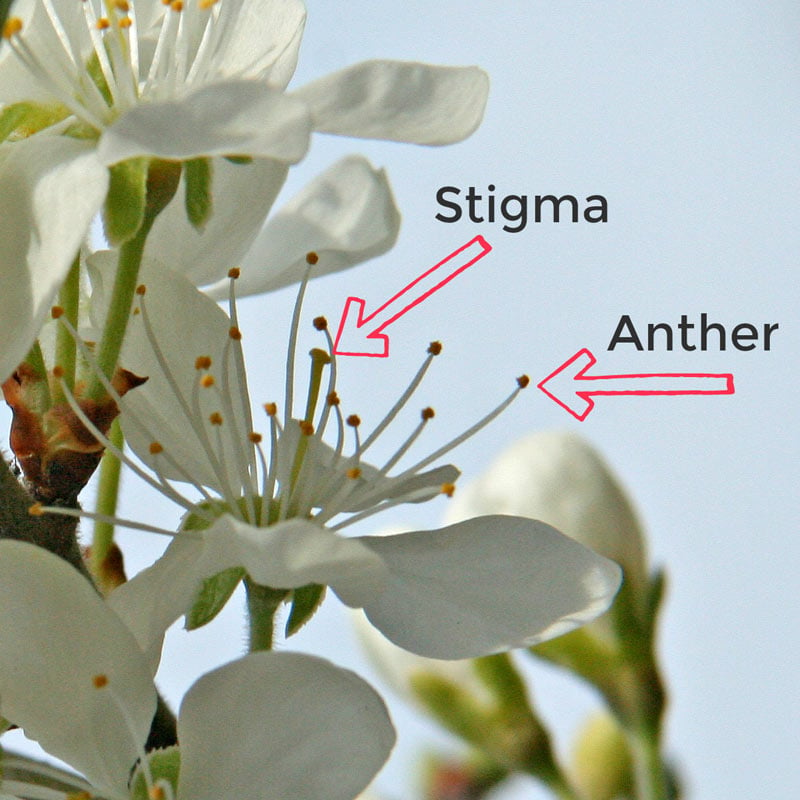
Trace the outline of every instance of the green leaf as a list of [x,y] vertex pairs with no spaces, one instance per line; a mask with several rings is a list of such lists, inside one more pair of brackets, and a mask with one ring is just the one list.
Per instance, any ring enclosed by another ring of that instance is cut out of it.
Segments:
[[185,178],[185,204],[187,216],[191,224],[198,230],[202,230],[211,215],[213,206],[211,189],[213,173],[211,160],[207,158],[198,158],[184,162]]
[[141,226],[144,219],[147,187],[148,158],[134,158],[116,164],[109,168],[110,182],[103,215],[106,236],[112,245],[118,246],[133,238]]
[[324,598],[326,589],[325,585],[310,584],[294,590],[292,594],[292,607],[285,628],[285,634],[287,638],[297,632],[314,614]]
[[[172,788],[172,796],[176,798],[180,766],[180,751],[177,745],[160,750],[155,750],[147,755],[148,765],[153,781],[167,781]],[[131,800],[149,800],[153,797],[149,793],[142,768],[138,767],[131,784]]]
[[186,616],[186,630],[193,630],[207,624],[215,618],[225,605],[245,574],[245,569],[238,567],[231,567],[203,581],[190,611]]
[[16,134],[15,138],[26,138],[66,118],[70,114],[67,108],[59,104],[46,105],[26,101],[12,104],[7,106],[0,111],[0,142],[7,140],[12,134]]

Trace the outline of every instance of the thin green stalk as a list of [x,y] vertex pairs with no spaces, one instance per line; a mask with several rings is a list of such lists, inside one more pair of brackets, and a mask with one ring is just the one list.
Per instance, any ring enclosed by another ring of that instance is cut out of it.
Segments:
[[668,784],[657,733],[645,728],[627,732],[633,762],[636,800],[668,800]]
[[246,590],[249,625],[249,652],[255,652],[263,650],[271,650],[274,642],[274,623],[275,615],[281,603],[286,596],[286,591],[260,585],[248,577],[244,581]]
[[[121,462],[107,450],[101,459],[96,507],[97,512],[109,516],[114,516],[116,512],[120,485]],[[90,570],[100,586],[104,585],[104,565],[114,541],[114,526],[108,522],[96,521],[94,525],[91,551]],[[124,445],[124,439],[119,420],[115,419],[108,434],[109,439],[116,448],[121,449]]]
[[[73,328],[77,330],[78,325],[80,290],[80,255],[75,258],[66,280],[62,286],[59,295],[59,304],[64,311],[64,315]],[[55,364],[60,366],[63,370],[63,378],[69,390],[74,391],[76,364],[76,344],[71,334],[63,325],[59,325],[56,335]]]
[[[120,248],[118,263],[111,299],[96,359],[99,369],[106,378],[111,379],[115,371],[127,327],[138,279],[145,244],[152,222],[145,221],[137,234]],[[106,395],[106,391],[99,376],[94,376],[90,384],[87,394],[91,399],[101,399]]]

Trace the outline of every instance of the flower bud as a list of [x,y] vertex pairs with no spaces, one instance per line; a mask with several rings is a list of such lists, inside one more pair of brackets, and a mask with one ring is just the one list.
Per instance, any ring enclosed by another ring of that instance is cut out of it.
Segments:
[[532,434],[518,441],[500,455],[478,479],[462,488],[448,507],[447,523],[485,514],[508,514],[538,519],[549,524],[598,553],[620,564],[625,572],[625,578],[635,597],[643,598],[647,582],[645,544],[641,528],[631,504],[621,486],[597,451],[582,438],[570,432],[546,431]]
[[630,752],[623,732],[612,716],[604,713],[598,713],[590,716],[579,732],[573,747],[570,769],[573,784],[583,799],[590,800],[614,800],[614,798],[631,796],[633,784],[632,762]]

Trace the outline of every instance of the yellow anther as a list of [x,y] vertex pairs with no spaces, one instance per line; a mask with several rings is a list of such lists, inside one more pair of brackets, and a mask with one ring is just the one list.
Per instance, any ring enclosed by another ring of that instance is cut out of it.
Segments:
[[331,406],[338,406],[340,403],[340,399],[338,395],[334,390],[328,394],[326,398],[326,402]]
[[313,324],[314,328],[319,331],[327,330],[328,324],[326,318],[323,316],[319,316],[313,319]]
[[262,442],[263,438],[261,434],[257,432],[252,432],[248,434],[248,438],[251,443],[258,444]]
[[133,23],[132,19],[129,17],[124,17],[118,21],[118,25],[120,29],[126,29],[131,27]]
[[434,341],[430,343],[430,344],[427,350],[429,354],[436,356],[440,354],[442,350],[442,343],[438,341]]
[[455,491],[455,485],[452,483],[446,483],[441,486],[441,493],[446,495],[446,496],[451,498]]
[[264,403],[264,409],[268,416],[272,417],[276,416],[277,412],[277,407],[276,403],[272,402]]
[[132,313],[135,317],[135,315],[139,315],[141,312],[139,308],[137,307],[138,308],[134,308]]
[[229,337],[236,341],[240,341],[242,338],[242,334],[240,329],[235,326],[231,326],[229,330]]
[[97,689],[103,688],[108,685],[109,681],[108,677],[105,673],[101,673],[93,676],[92,680],[93,686]]
[[149,800],[165,800],[166,796],[165,790],[161,786],[153,785],[148,790],[148,796]]
[[23,23],[21,18],[17,17],[9,17],[3,25],[2,34],[4,39],[10,39],[21,32],[23,28]]
[[354,428],[358,427],[361,423],[360,417],[355,414],[347,416],[346,421],[347,425]]
[[34,516],[43,516],[45,513],[43,504],[39,502],[32,504],[28,509],[29,515]]
[[53,319],[57,319],[61,317],[65,312],[64,308],[60,306],[56,305],[51,308],[51,316]]
[[347,470],[346,475],[347,478],[355,480],[361,477],[362,472],[363,471],[359,468],[354,467]]
[[163,452],[164,448],[162,444],[157,441],[152,441],[149,446],[149,453],[152,455],[157,455]]
[[169,5],[171,10],[177,13],[182,12],[183,8],[183,4],[182,0],[172,0]]
[[202,377],[200,381],[200,385],[204,388],[209,388],[215,385],[215,380],[213,376],[209,374],[207,374]]
[[212,359],[208,356],[198,356],[195,361],[195,370],[207,370],[211,367],[212,363]]
[[240,276],[240,269],[238,268],[231,268],[228,272],[228,277],[231,279],[238,279]]
[[222,415],[218,412],[213,412],[209,417],[209,421],[212,425],[217,426],[221,426],[223,423],[223,419]]
[[65,373],[64,368],[60,365],[54,365],[52,372],[53,376],[57,379],[63,378]]
[[530,379],[528,375],[523,374],[516,379],[516,381],[520,389],[526,388],[530,384]]
[[200,0],[199,5],[200,10],[206,10],[212,8],[219,0]]
[[421,414],[421,418],[426,421],[432,419],[435,415],[435,410],[431,407],[427,407],[422,410]]
[[313,436],[314,430],[313,424],[309,422],[304,420],[299,422],[299,426],[302,434],[308,436]]
[[319,257],[317,253],[313,251],[311,251],[306,254],[306,262],[310,265],[314,265],[318,263]]
[[114,8],[122,13],[126,14],[130,11],[130,6],[127,0],[114,0],[113,4]]
[[137,295],[143,296],[146,292],[146,285],[142,284],[141,284],[137,286],[135,291]]
[[96,27],[99,30],[105,30],[109,28],[111,24],[107,17],[102,17],[97,20]]

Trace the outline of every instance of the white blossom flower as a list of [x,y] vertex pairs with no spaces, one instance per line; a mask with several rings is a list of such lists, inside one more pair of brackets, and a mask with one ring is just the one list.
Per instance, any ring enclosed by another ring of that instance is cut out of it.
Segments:
[[[408,402],[441,346],[434,342],[422,367],[390,411],[369,435],[361,437],[357,415],[344,419],[336,392],[336,369],[331,338],[321,317],[313,322],[326,338],[327,350],[314,350],[306,408],[300,420],[294,417],[295,348],[302,290],[292,320],[282,424],[273,403],[265,405],[267,434],[255,433],[231,281],[231,318],[187,281],[160,264],[149,264],[121,362],[149,381],[119,401],[127,441],[151,471],[129,462],[146,480],[185,509],[183,528],[160,560],[111,594],[111,604],[124,617],[151,658],[157,661],[164,630],[174,619],[193,608],[203,581],[229,568],[241,567],[259,585],[293,591],[316,584],[329,586],[349,606],[363,608],[371,622],[396,643],[412,652],[443,659],[465,658],[532,644],[569,630],[600,614],[610,603],[619,584],[619,568],[543,523],[512,516],[488,516],[433,531],[417,531],[394,536],[342,537],[344,528],[398,502],[421,502],[451,491],[459,470],[452,466],[428,467],[499,414],[527,383],[525,376],[508,399],[460,437],[397,473],[394,469],[434,416],[432,408],[423,409],[417,426],[386,464],[376,468],[365,461],[366,453]],[[186,498],[173,482],[193,484],[199,499]],[[322,441],[329,424],[336,430],[334,447]],[[345,454],[346,428],[355,441],[352,454]]]
[[[4,284],[19,286],[0,298],[2,318],[31,320],[0,339],[18,342],[1,365],[4,379],[30,345],[95,213],[103,207],[110,175],[124,184],[125,166],[138,158],[205,163],[200,184],[214,210],[209,218],[187,219],[192,193],[184,169],[183,188],[157,220],[147,247],[201,284],[215,281],[245,256],[286,178],[288,166],[304,157],[312,131],[426,144],[446,144],[467,137],[481,121],[489,82],[481,70],[389,61],[362,62],[290,92],[285,91],[295,67],[306,14],[301,0],[92,0],[18,0],[5,27],[0,61],[0,150],[0,195],[12,199],[22,230],[3,233]],[[22,231],[40,229],[62,209],[64,195],[75,204],[41,240],[56,257],[44,257]],[[326,181],[308,190],[319,198]],[[260,244],[252,256],[262,264]],[[130,209],[123,196],[119,208]],[[63,226],[70,235],[56,236]]]
[[27,797],[63,798],[101,795],[109,800],[129,800],[131,772],[135,765],[151,792],[148,796],[174,800],[216,800],[228,796],[249,800],[352,800],[367,785],[389,755],[395,735],[381,699],[362,679],[321,659],[301,654],[263,652],[244,656],[201,677],[184,696],[178,719],[180,767],[176,790],[160,776],[143,750],[156,706],[156,693],[145,657],[125,625],[77,571],[55,555],[27,543],[2,541],[0,545],[0,697],[3,715],[16,723],[48,752],[81,772],[86,781],[74,777],[71,795],[37,786],[34,773],[25,781],[2,776],[0,791]]

